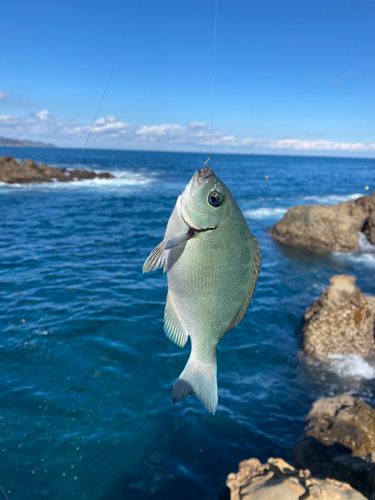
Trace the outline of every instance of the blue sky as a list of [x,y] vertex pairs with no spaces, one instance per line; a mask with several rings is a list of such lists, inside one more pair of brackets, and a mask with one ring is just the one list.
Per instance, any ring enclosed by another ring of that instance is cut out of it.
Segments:
[[[0,34],[0,135],[13,138],[48,141],[60,146],[81,148],[84,143],[117,54],[123,41],[123,46],[87,146],[97,148],[208,151],[211,110],[211,88],[215,0],[190,0],[24,1],[12,0],[1,5],[2,28]],[[347,0],[218,0],[212,152],[291,154],[310,154],[375,157],[375,0],[364,0],[362,4]]]

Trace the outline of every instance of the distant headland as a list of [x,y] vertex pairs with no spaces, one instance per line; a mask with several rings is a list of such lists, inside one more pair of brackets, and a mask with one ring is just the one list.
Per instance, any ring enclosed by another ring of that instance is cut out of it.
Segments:
[[33,160],[28,159],[23,162],[19,162],[10,156],[0,157],[0,182],[11,184],[23,184],[47,182],[67,182],[93,179],[97,178],[104,179],[111,179],[115,177],[108,172],[97,173],[93,171],[82,169],[67,170],[66,168],[53,167],[43,164],[36,164]]
[[0,147],[26,147],[47,148],[56,148],[58,147],[53,144],[36,141],[22,140],[8,138],[0,137]]

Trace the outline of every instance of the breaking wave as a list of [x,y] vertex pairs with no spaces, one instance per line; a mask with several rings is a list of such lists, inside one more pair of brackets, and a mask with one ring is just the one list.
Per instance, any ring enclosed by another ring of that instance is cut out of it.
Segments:
[[360,264],[364,265],[368,267],[375,268],[375,255],[368,253],[350,253],[332,252],[332,257],[337,261],[342,264],[346,265],[351,264]]
[[359,235],[358,241],[362,252],[370,252],[375,253],[375,246],[370,243],[367,239],[364,233],[360,232]]
[[[94,188],[99,189],[115,189],[125,187],[131,187],[144,186],[150,184],[155,180],[154,178],[144,174],[130,171],[112,171],[110,172],[115,178],[106,179],[101,178],[77,180],[69,182],[49,182],[26,184],[9,184],[0,182],[0,189],[6,188],[9,189],[15,188],[22,189],[34,189],[41,188],[67,190],[70,189]],[[97,170],[95,168],[94,172],[98,174],[109,171]]]
[[[311,202],[319,204],[335,204],[356,199],[364,195],[360,193],[352,193],[354,194],[340,195],[335,194],[319,196],[315,195],[307,196],[299,199],[295,199],[295,203],[288,207],[263,207],[244,210],[244,216],[251,219],[276,219],[281,217],[285,214],[287,210],[293,206]],[[285,200],[288,205],[291,199]],[[275,200],[279,200],[277,197]]]
[[337,374],[342,378],[351,378],[356,380],[365,379],[375,379],[375,369],[367,362],[361,357],[357,355],[348,355],[332,354],[327,357],[331,361],[328,365],[329,369]]
[[287,208],[277,207],[273,208],[269,207],[260,207],[262,208],[254,209],[248,209],[243,212],[245,217],[248,218],[252,219],[275,218],[279,218],[285,214],[288,209]]
[[375,246],[370,243],[362,232],[359,232],[359,237],[358,239],[361,250],[360,252],[350,252],[346,253],[340,252],[332,252],[332,256],[335,260],[344,265],[351,264],[361,264],[375,269]]
[[319,204],[334,204],[348,201],[356,199],[364,195],[361,193],[355,193],[353,194],[346,194],[340,195],[336,194],[319,196],[315,195],[307,196],[302,199],[306,200],[315,202]]

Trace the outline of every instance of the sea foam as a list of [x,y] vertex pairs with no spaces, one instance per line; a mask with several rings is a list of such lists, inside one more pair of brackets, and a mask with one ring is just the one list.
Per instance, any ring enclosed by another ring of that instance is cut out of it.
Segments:
[[[111,173],[115,178],[99,178],[78,180],[78,179],[68,182],[56,182],[58,181],[49,182],[26,184],[18,184],[20,183],[10,184],[0,182],[0,189],[13,188],[33,190],[40,188],[47,189],[58,189],[62,190],[77,189],[85,189],[89,188],[100,189],[114,189],[126,187],[141,187],[152,183],[155,179],[152,177],[144,175],[145,174],[129,171],[112,171]],[[94,172],[98,174],[103,173],[108,171],[99,170],[95,169]]]
[[[307,196],[299,199],[304,201],[303,202],[296,200],[293,206],[295,205],[308,203],[312,202],[318,204],[334,204],[352,200],[356,199],[364,195],[360,193],[354,193],[352,194],[340,195],[336,194],[326,195],[321,196],[315,195]],[[248,209],[244,211],[244,217],[251,219],[277,219],[282,217],[290,207],[262,207],[254,209]]]
[[375,253],[375,245],[373,245],[369,242],[364,233],[360,232],[359,235],[358,241],[362,252]]
[[267,207],[260,207],[262,208],[254,209],[250,209],[246,210],[243,212],[245,217],[248,218],[252,219],[275,218],[280,218],[280,216],[284,215],[288,209],[287,208],[279,207],[273,207],[275,208]]
[[353,194],[344,194],[340,195],[336,194],[326,195],[321,196],[313,195],[304,197],[303,199],[308,201],[312,201],[319,204],[333,204],[340,203],[356,199],[364,195],[361,193],[355,193]]
[[360,252],[350,252],[346,253],[338,252],[332,252],[332,257],[337,261],[344,265],[351,264],[359,264],[364,265],[368,267],[375,268],[375,246],[370,243],[367,239],[364,234],[360,232],[358,240],[361,250]]
[[341,264],[345,265],[352,264],[356,264],[365,265],[366,267],[375,268],[375,254],[367,253],[350,253],[332,252],[332,257]]
[[367,362],[361,357],[357,355],[349,355],[345,356],[340,354],[332,354],[328,356],[330,362],[327,367],[332,371],[336,373],[343,378],[351,378],[356,380],[365,379],[375,379],[375,369]]

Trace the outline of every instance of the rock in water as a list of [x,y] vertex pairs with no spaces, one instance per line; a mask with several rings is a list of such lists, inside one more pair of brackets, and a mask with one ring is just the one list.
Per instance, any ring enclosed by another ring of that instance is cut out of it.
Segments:
[[79,169],[71,170],[64,168],[53,167],[42,164],[37,164],[31,159],[26,160],[22,163],[17,161],[11,156],[0,157],[0,181],[5,183],[12,184],[40,183],[45,182],[69,182],[75,180],[79,180],[99,178],[106,178],[104,179],[115,178],[111,173],[102,173],[98,174],[92,171]]
[[369,196],[364,196],[354,200],[334,205],[309,205],[295,206],[288,210],[283,219],[278,222],[271,228],[270,232],[274,239],[284,244],[299,247],[332,251],[348,252],[360,250],[359,239],[359,233],[363,232],[370,243],[375,246],[375,192]]
[[305,421],[305,428],[293,451],[293,464],[298,468],[309,469],[312,474],[322,478],[329,477],[344,481],[368,496],[375,491],[375,466],[373,458],[375,457],[375,411],[365,402],[347,395],[341,395],[330,398],[324,398],[315,402]]
[[318,479],[313,477],[308,470],[298,470],[279,458],[275,459],[271,458],[263,466],[258,459],[243,460],[239,465],[239,472],[228,474],[227,483],[231,491],[231,500],[336,500],[365,500],[364,496],[348,484],[331,479]]
[[260,253],[256,239],[251,234],[247,223],[230,190],[215,174],[211,168],[205,168],[197,171],[177,201],[168,223],[164,239],[152,252],[144,264],[143,272],[148,272],[162,267],[166,270],[168,282],[168,294],[164,317],[164,330],[169,339],[182,348],[190,335],[192,348],[189,360],[172,391],[172,402],[176,403],[193,394],[197,396],[210,412],[214,413],[217,405],[217,377],[216,354],[218,342],[228,330],[236,326],[243,318],[248,308],[257,282],[260,265]]
[[[375,451],[375,411],[365,402],[348,395],[340,395],[333,397],[320,399],[314,403],[312,408],[305,419],[305,425],[304,436],[312,437],[318,440],[326,446],[331,446],[337,443],[348,448],[353,456],[364,456]],[[311,470],[315,470],[312,463],[309,468],[305,462],[301,463],[297,462],[299,467],[307,467]]]
[[303,318],[304,325],[302,330],[303,338],[303,349],[306,354],[318,357],[333,354],[340,354],[344,355],[355,354],[361,356],[365,356],[371,353],[375,348],[374,333],[375,311],[375,297],[365,296],[355,284],[356,279],[354,276],[336,275],[330,279],[330,285],[322,294],[320,298],[311,305],[306,311]]
[[305,205],[293,207],[287,211],[283,219],[274,225],[271,229],[271,235],[279,242],[293,246],[325,250],[348,251],[360,251],[358,236],[364,222],[340,212],[333,207],[321,205]]
[[368,196],[363,196],[357,199],[346,202],[341,203],[336,206],[338,210],[350,216],[364,221],[363,226],[361,230],[363,232],[370,244],[375,245],[375,191],[372,195]]

